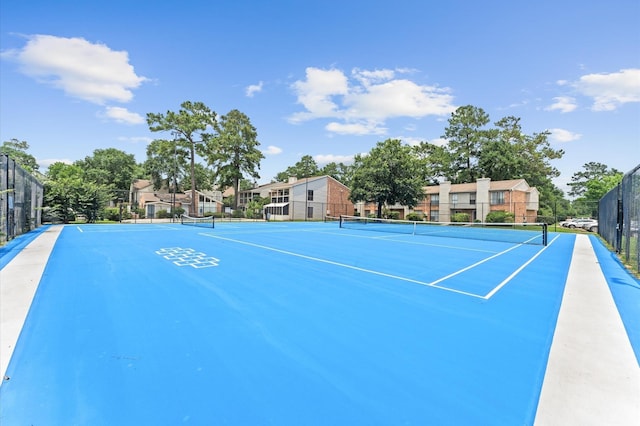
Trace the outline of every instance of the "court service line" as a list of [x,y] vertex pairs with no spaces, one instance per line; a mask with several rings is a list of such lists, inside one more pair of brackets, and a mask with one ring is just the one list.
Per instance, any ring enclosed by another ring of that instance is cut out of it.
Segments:
[[541,250],[539,251],[526,262],[522,265],[508,277],[504,280],[502,282],[486,295],[482,298],[488,300],[494,295],[509,282],[542,253],[555,241],[559,238],[559,234],[546,246]]
[[[488,253],[496,253],[496,250],[491,250],[479,249],[457,246],[438,244],[433,244],[421,242],[410,241],[403,239],[398,239],[399,235],[394,235],[378,236],[374,237],[365,235],[328,231],[316,231],[315,233],[326,235],[335,235],[345,237],[368,239],[396,242],[404,244],[419,245],[419,246],[434,247],[457,250]],[[411,238],[415,238],[416,236],[412,234],[406,234],[405,236]]]
[[271,247],[220,236],[204,233],[199,233],[199,235],[232,242],[275,252],[314,261],[328,264],[354,270],[371,274],[399,280],[421,285],[438,288],[444,290],[461,294],[477,298],[483,298],[483,296],[450,288],[434,285],[441,281],[441,280],[432,283],[428,283],[410,278],[394,275],[372,270],[341,263],[325,259],[305,255],[298,253],[283,250]]

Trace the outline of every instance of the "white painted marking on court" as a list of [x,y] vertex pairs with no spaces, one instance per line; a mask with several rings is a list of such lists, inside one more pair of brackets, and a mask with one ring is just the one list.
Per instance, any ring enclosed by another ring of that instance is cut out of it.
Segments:
[[522,246],[522,244],[519,244],[501,252],[497,253],[471,265],[439,279],[430,283],[430,285],[434,285],[441,282],[467,271],[488,261],[495,258],[500,256],[510,251]]
[[372,270],[341,263],[325,259],[305,255],[258,244],[238,240],[211,234],[209,233],[199,233],[199,235],[224,240],[275,252],[314,261],[328,264],[358,271],[412,283],[436,288],[477,298],[483,298],[483,296],[446,287],[439,286],[435,285],[442,280],[439,280],[429,283],[405,277],[394,275]]
[[[396,235],[382,236],[375,237],[358,234],[353,234],[341,232],[335,232],[321,231],[316,233],[346,237],[369,239],[389,241],[407,244],[450,249],[466,251],[489,253],[498,253],[494,250],[489,250],[447,245],[425,243],[423,242],[409,241],[402,239],[396,239],[400,236]],[[406,237],[413,238],[416,236],[407,234]]]
[[551,242],[522,265],[508,277],[497,286],[493,290],[483,297],[484,299],[488,300],[494,295],[509,282],[517,275],[527,266],[541,254],[552,244],[559,238],[558,234]]
[[84,227],[76,227],[80,232],[91,233],[125,233],[140,232],[163,231],[179,231],[185,228],[168,225],[139,225],[131,224],[133,225],[123,224],[105,224],[103,225],[88,225]]

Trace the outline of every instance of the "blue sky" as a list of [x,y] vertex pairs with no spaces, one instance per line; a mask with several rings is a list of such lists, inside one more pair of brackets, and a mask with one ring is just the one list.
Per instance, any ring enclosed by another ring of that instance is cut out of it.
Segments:
[[554,181],[561,188],[587,162],[596,161],[625,172],[640,164],[640,1],[616,0],[605,2],[561,1],[514,2],[510,1],[348,1],[195,1],[172,2],[3,0],[0,6],[0,140],[26,140],[44,172],[51,162],[81,160],[97,149],[116,148],[134,155],[139,163],[145,160],[146,145],[154,138],[170,137],[148,131],[145,114],[177,111],[184,100],[201,101],[221,115],[235,108],[250,116],[266,159],[261,162],[260,183],[265,183],[306,155],[312,155],[320,166],[332,161],[350,162],[354,154],[367,152],[379,141],[396,137],[411,145],[423,140],[439,144],[451,112],[457,107],[470,104],[484,109],[494,122],[506,116],[520,117],[525,134],[550,130],[552,147],[566,151],[563,159],[551,162],[563,175]]

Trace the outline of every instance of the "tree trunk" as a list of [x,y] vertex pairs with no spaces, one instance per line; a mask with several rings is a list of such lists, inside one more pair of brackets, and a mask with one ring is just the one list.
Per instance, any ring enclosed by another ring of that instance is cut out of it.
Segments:
[[191,159],[191,202],[189,210],[189,215],[195,218],[196,214],[196,186],[195,181],[196,183],[195,176],[195,150],[194,143],[195,142],[191,141],[190,151]]
[[234,183],[234,190],[233,209],[234,211],[237,210],[238,205],[239,185],[239,178],[235,177],[234,180],[233,185]]

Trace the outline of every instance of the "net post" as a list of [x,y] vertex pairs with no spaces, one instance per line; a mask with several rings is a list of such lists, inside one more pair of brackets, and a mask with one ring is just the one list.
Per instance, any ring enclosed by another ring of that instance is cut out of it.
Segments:
[[342,215],[340,215],[339,220],[339,227],[342,228],[343,228],[343,222],[344,216]]
[[542,229],[543,235],[543,245],[546,246],[547,246],[548,242],[548,225],[545,221],[545,223],[543,223],[543,231]]

